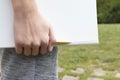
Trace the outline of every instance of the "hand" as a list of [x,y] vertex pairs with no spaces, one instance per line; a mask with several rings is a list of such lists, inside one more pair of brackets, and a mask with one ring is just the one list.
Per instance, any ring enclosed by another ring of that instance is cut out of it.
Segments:
[[31,12],[33,13],[29,13],[25,15],[21,14],[17,15],[15,15],[14,20],[14,35],[16,48],[16,52],[19,54],[23,54],[22,53],[26,56],[33,55],[33,56],[37,56],[39,53],[44,54],[50,51],[52,51],[53,47],[53,43],[55,42],[55,38],[51,27],[42,17],[38,12]]

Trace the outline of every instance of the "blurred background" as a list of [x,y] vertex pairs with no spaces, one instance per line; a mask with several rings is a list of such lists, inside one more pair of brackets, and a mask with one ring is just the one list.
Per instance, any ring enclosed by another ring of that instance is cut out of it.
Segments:
[[120,0],[97,0],[97,7],[98,21],[99,37],[99,41],[100,41],[99,45],[89,45],[71,46],[60,46],[59,49],[59,59],[58,63],[59,63],[58,69],[59,75],[59,80],[120,80]]
[[120,23],[120,0],[97,0],[97,4],[98,12],[97,10],[98,14],[98,23],[102,23],[100,24],[105,23]]
[[[98,21],[99,37],[99,41],[100,41],[99,45],[89,45],[71,46],[59,46],[58,67],[59,80],[120,80],[120,0],[97,0],[97,7]],[[2,53],[2,51],[0,48],[0,53]]]

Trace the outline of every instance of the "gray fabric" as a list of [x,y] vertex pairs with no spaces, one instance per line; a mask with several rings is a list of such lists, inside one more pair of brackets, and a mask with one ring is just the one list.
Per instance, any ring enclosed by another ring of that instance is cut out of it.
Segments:
[[58,78],[57,68],[58,60],[58,48],[56,47],[54,47],[53,51],[50,53],[45,54],[47,55],[39,55],[35,57],[36,56],[31,56],[27,57],[23,55],[20,55],[16,53],[14,48],[12,48],[4,49],[3,55],[2,58],[1,66],[2,70],[2,76],[1,80],[57,80]]

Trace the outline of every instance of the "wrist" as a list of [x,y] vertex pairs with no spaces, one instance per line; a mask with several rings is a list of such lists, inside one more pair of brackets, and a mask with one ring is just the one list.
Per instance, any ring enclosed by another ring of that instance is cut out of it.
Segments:
[[35,1],[35,0],[30,1],[28,0],[12,0],[14,12],[15,16],[26,15],[30,15],[36,13],[38,13],[37,7]]

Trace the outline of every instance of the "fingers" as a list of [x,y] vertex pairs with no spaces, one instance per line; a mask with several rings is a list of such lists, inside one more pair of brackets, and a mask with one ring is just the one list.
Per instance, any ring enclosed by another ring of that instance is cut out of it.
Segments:
[[48,52],[48,50],[49,38],[47,35],[46,38],[44,38],[41,42],[40,50],[40,54],[44,55],[44,54]]
[[[48,47],[49,39],[45,39],[39,42],[39,43],[35,41],[32,42],[32,44],[29,44],[25,43],[20,45],[16,45],[16,50],[17,54],[24,54],[26,56],[31,56],[29,55],[36,56],[40,54],[44,55],[45,54],[48,52]],[[19,44],[20,44],[20,43],[19,42]],[[41,45],[40,46],[40,44],[41,44]]]
[[37,56],[39,53],[39,47],[35,47],[33,48],[32,49],[32,54],[33,56]]
[[20,45],[16,45],[16,49],[15,47],[16,51],[16,53],[21,54],[22,54],[23,49]]
[[37,56],[38,54],[42,54],[43,55],[47,53],[47,52],[51,52],[53,49],[54,44],[56,41],[55,37],[53,33],[53,31],[50,27],[49,32],[46,36],[45,34],[43,37],[42,36],[40,40],[38,39],[35,40],[37,41],[33,40],[31,43],[31,41],[25,42],[23,41],[22,43],[24,44],[18,43],[20,44],[22,45],[16,45],[16,52],[19,54],[24,54],[26,56],[31,56],[29,55]]
[[52,46],[51,41],[48,46],[48,50],[50,53],[53,49],[53,44]]
[[32,54],[33,56],[37,56],[39,53],[40,45],[39,41],[38,43],[34,42],[33,41],[32,48]]
[[30,56],[31,54],[31,47],[25,47],[24,50],[24,55],[26,56]]
[[49,41],[48,50],[50,53],[53,49],[54,44],[56,41],[52,28],[50,28],[49,33]]
[[47,51],[47,46],[46,45],[42,45],[41,47],[40,54],[45,55],[43,54],[47,53],[48,49]]
[[24,43],[26,44],[18,43],[16,43],[16,53],[19,54],[24,54],[26,56],[30,56],[31,54],[31,45],[29,44]]

